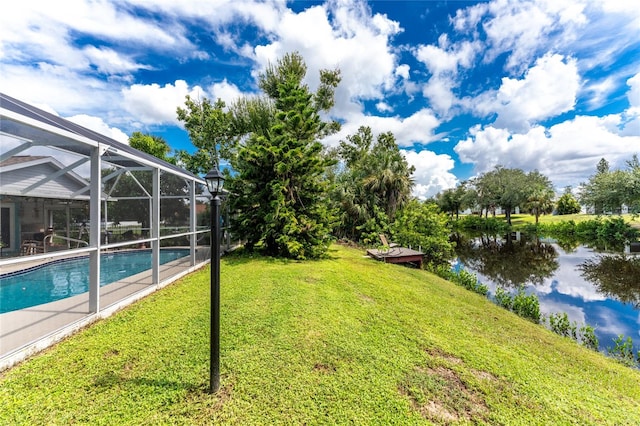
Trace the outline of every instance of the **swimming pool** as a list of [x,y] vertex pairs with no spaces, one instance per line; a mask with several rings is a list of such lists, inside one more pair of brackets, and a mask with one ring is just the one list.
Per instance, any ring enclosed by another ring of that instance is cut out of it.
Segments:
[[[58,300],[87,292],[89,283],[89,256],[84,256],[53,261],[27,270],[0,275],[0,313],[9,312]],[[106,285],[147,270],[151,269],[152,256],[150,250],[127,251],[108,253],[102,253],[100,260],[100,286]],[[160,265],[189,255],[189,249],[160,249]]]

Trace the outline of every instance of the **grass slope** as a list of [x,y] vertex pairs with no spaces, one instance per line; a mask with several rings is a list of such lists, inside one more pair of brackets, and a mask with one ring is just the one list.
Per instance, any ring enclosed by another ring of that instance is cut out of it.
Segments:
[[[601,216],[590,214],[581,214],[559,215],[543,215],[539,216],[539,223],[543,224],[550,223],[558,223],[572,220],[577,223],[588,220],[594,220],[599,217],[604,218],[613,218],[622,217],[626,223],[633,227],[640,228],[640,219],[638,216],[629,214],[619,215],[609,215]],[[535,216],[527,214],[513,214],[511,217],[513,226],[528,224],[535,224]],[[504,218],[504,215],[500,215],[496,216]]]
[[221,353],[222,387],[217,395],[207,395],[208,375],[209,270],[203,269],[9,371],[0,376],[0,424],[325,424],[543,424],[640,424],[640,371],[630,369],[505,311],[481,297],[423,271],[383,264],[364,257],[362,251],[333,245],[330,259],[313,262],[297,262],[237,256],[225,257],[222,262]]

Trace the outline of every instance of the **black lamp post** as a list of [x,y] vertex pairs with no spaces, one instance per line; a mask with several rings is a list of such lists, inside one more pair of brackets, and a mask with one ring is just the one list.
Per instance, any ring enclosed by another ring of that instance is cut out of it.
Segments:
[[213,198],[211,201],[211,262],[210,269],[211,273],[210,280],[211,291],[210,340],[210,392],[214,393],[218,391],[220,383],[220,366],[219,362],[220,334],[220,209],[221,201],[218,195],[222,194],[222,189],[224,182],[224,178],[217,166],[209,171],[205,177],[208,189]]

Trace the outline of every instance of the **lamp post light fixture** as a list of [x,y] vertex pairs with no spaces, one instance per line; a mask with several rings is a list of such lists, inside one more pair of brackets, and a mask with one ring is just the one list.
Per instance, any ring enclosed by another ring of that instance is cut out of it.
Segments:
[[211,204],[211,256],[210,269],[211,273],[210,278],[211,295],[210,316],[210,392],[214,393],[218,391],[220,384],[220,365],[219,360],[220,338],[220,209],[221,201],[219,195],[222,194],[222,189],[224,182],[224,178],[216,165],[205,176],[208,189],[212,197]]

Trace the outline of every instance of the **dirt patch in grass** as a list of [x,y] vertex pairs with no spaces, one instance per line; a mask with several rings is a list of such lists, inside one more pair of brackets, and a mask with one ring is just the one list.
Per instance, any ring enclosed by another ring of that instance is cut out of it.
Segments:
[[442,359],[452,364],[461,364],[463,363],[462,359],[450,354],[445,352],[438,348],[430,348],[425,351],[432,357]]
[[[425,418],[438,424],[450,424],[460,422],[482,422],[488,419],[489,409],[483,393],[464,379],[456,370],[464,368],[464,360],[439,348],[428,348],[424,350],[429,357],[426,366],[418,366],[406,375],[405,379],[399,386],[400,393],[408,398],[413,409],[418,412]],[[493,381],[498,380],[494,375],[488,372],[467,368],[473,376],[467,378]]]
[[359,294],[359,298],[363,301],[369,304],[370,303],[375,303],[375,300],[371,297],[367,295],[363,294]]
[[417,411],[425,418],[438,424],[449,424],[460,421],[468,421],[479,422],[486,421],[489,410],[482,394],[467,385],[454,370],[441,366],[431,368],[422,368],[418,367],[409,373],[400,387],[400,393],[406,396],[409,400],[413,409]]
[[314,366],[314,370],[319,372],[322,373],[328,374],[332,373],[336,371],[336,367],[335,366],[322,363],[316,363]]
[[490,382],[495,382],[499,380],[495,375],[489,372],[484,371],[480,370],[470,369],[471,373],[477,378],[481,380],[492,381]]

